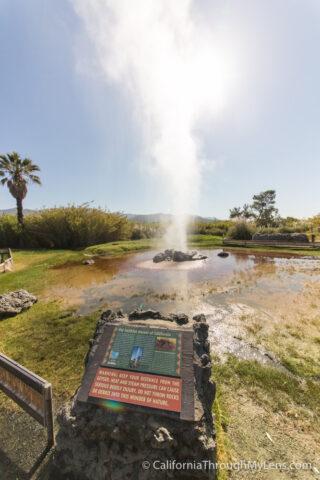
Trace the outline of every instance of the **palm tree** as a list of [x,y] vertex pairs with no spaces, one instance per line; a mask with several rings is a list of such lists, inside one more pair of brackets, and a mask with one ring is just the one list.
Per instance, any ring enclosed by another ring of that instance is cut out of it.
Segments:
[[0,155],[0,170],[1,184],[3,185],[7,184],[10,192],[16,200],[17,208],[17,216],[19,224],[23,229],[23,200],[27,194],[27,184],[31,182],[41,185],[40,178],[33,173],[41,170],[37,165],[33,164],[31,160],[27,158],[23,159],[20,156],[17,152],[13,152],[6,155]]

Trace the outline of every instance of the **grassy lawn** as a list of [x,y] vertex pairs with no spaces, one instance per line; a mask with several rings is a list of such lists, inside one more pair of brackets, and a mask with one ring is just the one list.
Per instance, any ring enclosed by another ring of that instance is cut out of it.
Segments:
[[[92,335],[100,312],[85,316],[76,316],[75,309],[63,307],[57,299],[50,301],[41,300],[29,310],[13,317],[0,320],[0,351],[52,383],[55,398],[60,402],[69,398],[79,384],[83,370],[83,363],[88,347],[88,340]],[[50,267],[69,261],[75,261],[83,258],[82,252],[64,251],[17,251],[13,252],[16,268],[13,272],[0,275],[0,292],[2,293],[23,288],[38,296],[51,283],[55,281],[55,270]],[[13,403],[1,395],[0,400],[0,407],[13,407]]]
[[[312,381],[302,375],[298,377],[283,372],[271,367],[264,366],[253,360],[240,360],[231,355],[226,362],[222,363],[219,358],[213,357],[213,363],[212,374],[217,386],[217,393],[213,408],[217,437],[217,454],[219,463],[227,463],[236,462],[242,459],[256,459],[265,460],[266,451],[272,453],[272,460],[279,459],[281,455],[287,455],[289,460],[293,460],[293,455],[298,455],[298,459],[305,459],[310,447],[305,445],[293,447],[292,440],[299,433],[306,437],[319,438],[320,433],[319,406],[320,390],[319,382]],[[230,472],[221,469],[218,473],[218,480],[226,480],[230,478]],[[231,477],[236,479],[249,478],[244,471],[242,476]],[[279,439],[285,453],[279,451]],[[255,473],[252,478],[266,478]],[[272,440],[268,439],[267,432],[271,433]]]
[[136,253],[140,251],[148,250],[156,247],[156,241],[152,239],[146,239],[144,240],[138,240],[124,241],[114,242],[88,247],[83,251],[87,255],[93,255],[114,256],[121,255],[129,253]]

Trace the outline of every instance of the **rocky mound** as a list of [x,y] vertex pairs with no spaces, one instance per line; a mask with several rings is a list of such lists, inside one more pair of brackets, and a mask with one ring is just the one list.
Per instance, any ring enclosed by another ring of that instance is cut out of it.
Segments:
[[[176,328],[183,317],[185,323],[178,328],[193,332],[193,376],[190,380],[194,387],[194,421],[172,419],[155,413],[144,413],[115,409],[102,408],[95,405],[77,402],[77,394],[63,406],[58,415],[60,429],[56,439],[55,473],[54,480],[62,479],[75,480],[120,480],[129,479],[133,480],[190,479],[215,479],[216,475],[212,466],[215,461],[216,449],[215,432],[212,413],[212,406],[215,394],[215,384],[211,377],[210,345],[208,339],[208,326],[205,315],[198,315],[192,318],[175,314],[165,316],[158,312],[152,311],[132,312],[128,317],[120,311],[116,313],[108,310],[100,318],[85,361],[86,369],[91,363],[105,327],[109,322],[124,325],[141,325],[141,320],[150,326]],[[187,462],[202,465],[202,468],[180,469],[164,467],[174,461],[180,463]],[[212,462],[209,471],[207,462]]]
[[176,262],[191,261],[202,260],[208,258],[207,256],[199,254],[198,253],[197,251],[187,252],[178,251],[173,249],[168,249],[163,252],[159,253],[158,254],[154,256],[153,261],[155,263],[159,263],[165,261],[172,261]]
[[13,316],[21,312],[30,308],[33,304],[37,302],[38,298],[22,289],[16,291],[5,294],[0,295],[0,317]]

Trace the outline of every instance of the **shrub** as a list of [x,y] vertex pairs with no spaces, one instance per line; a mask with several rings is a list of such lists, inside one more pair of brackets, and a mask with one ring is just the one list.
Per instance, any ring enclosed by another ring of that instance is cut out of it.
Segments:
[[228,229],[234,222],[228,221],[230,222],[200,222],[190,223],[188,226],[188,233],[193,234],[202,234],[207,235],[222,236],[227,233]]
[[228,233],[228,238],[240,240],[251,240],[254,232],[252,227],[246,220],[242,219],[241,219],[237,221],[229,228]]
[[264,234],[273,234],[278,232],[279,231],[275,228],[270,227],[268,228],[261,228],[263,229],[259,230],[259,233]]
[[131,223],[131,239],[134,240],[159,237],[163,234],[165,230],[165,226],[159,223],[150,223],[146,224],[138,223]]
[[0,248],[5,248],[9,247],[16,248],[19,246],[19,226],[16,215],[6,214],[0,216]]
[[[118,213],[113,213],[97,208],[92,208],[87,204],[79,206],[73,206],[45,209],[25,217],[24,235],[24,243],[26,248],[75,248],[110,242],[120,240],[124,240],[130,238],[131,232],[131,227],[126,217]],[[18,247],[19,244],[18,227],[16,219],[14,215],[5,215],[0,218],[0,247]]]

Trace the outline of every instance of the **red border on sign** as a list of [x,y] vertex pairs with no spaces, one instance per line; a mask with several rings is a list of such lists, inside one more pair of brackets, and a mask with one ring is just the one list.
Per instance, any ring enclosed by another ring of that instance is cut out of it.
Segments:
[[104,399],[154,408],[159,409],[177,412],[181,412],[181,398],[182,380],[177,378],[166,377],[122,370],[99,367],[89,393],[89,396]]

